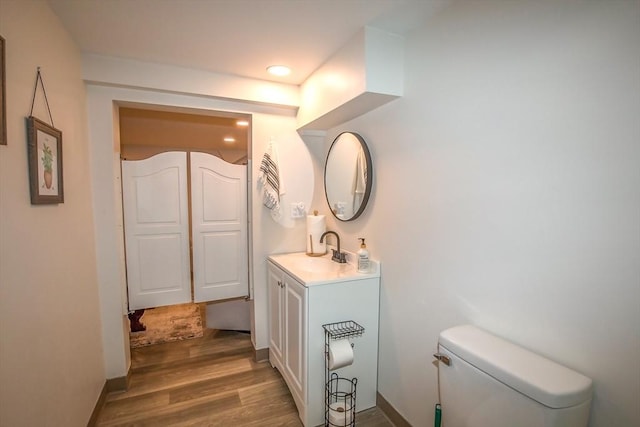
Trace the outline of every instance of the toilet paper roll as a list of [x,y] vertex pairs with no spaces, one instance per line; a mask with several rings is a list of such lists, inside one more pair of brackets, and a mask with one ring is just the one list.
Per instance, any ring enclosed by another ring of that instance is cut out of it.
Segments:
[[328,368],[332,370],[338,369],[352,364],[354,358],[353,349],[348,339],[333,340],[329,343]]
[[324,215],[309,215],[306,222],[307,230],[306,238],[307,244],[307,249],[306,254],[316,256],[324,255],[326,252],[326,242],[320,243],[320,239],[322,235],[326,230],[326,221]]
[[329,421],[331,426],[347,426],[351,424],[352,418],[352,414],[351,407],[344,402],[336,402],[329,405]]

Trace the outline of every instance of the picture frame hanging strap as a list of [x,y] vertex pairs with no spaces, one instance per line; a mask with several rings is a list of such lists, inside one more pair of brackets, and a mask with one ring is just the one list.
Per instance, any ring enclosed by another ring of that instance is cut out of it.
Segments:
[[46,105],[51,122],[51,126],[55,128],[55,127],[48,101],[44,84],[41,74],[41,68],[39,65],[37,68],[37,73],[32,101],[31,108],[29,116],[31,117],[33,115],[33,111],[38,85],[39,82],[42,87],[42,89],[44,96]]

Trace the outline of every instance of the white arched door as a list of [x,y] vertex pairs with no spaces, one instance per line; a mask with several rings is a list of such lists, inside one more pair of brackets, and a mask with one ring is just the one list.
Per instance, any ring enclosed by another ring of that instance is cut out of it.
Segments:
[[[144,160],[122,162],[123,204],[125,227],[125,241],[129,306],[131,310],[184,303],[213,301],[248,296],[247,184],[246,166],[230,164],[214,156],[203,153],[190,153],[191,210],[189,214],[189,195],[186,152],[169,152],[159,154]],[[190,258],[190,236],[192,253]]]
[[191,190],[194,302],[213,301],[248,296],[247,180],[246,176],[247,166],[230,164],[221,159],[205,153],[192,152],[190,156],[191,162]]
[[169,152],[159,154],[142,161],[122,161],[123,204],[125,232],[125,242],[129,309],[133,310],[184,303],[191,301],[189,246],[189,226],[187,180],[187,160],[185,152]]

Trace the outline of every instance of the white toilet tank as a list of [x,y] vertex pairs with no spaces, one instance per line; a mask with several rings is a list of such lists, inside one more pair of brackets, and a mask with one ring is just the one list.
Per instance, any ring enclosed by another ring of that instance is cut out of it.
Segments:
[[464,325],[445,330],[440,334],[438,347],[440,356],[439,367],[439,387],[442,411],[442,427],[585,427],[588,422],[592,391],[591,379],[572,370],[471,325]]

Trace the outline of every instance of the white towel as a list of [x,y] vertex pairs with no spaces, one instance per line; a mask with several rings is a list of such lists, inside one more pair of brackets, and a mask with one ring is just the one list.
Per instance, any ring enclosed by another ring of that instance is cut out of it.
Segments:
[[270,141],[259,168],[260,172],[259,181],[263,187],[263,203],[267,208],[271,210],[271,214],[274,219],[278,220],[282,215],[280,203],[280,196],[284,194],[284,187],[282,182],[278,162],[279,164],[276,144],[272,141]]
[[360,147],[357,158],[352,188],[353,200],[353,215],[357,212],[363,200],[367,182],[367,165],[364,151]]

